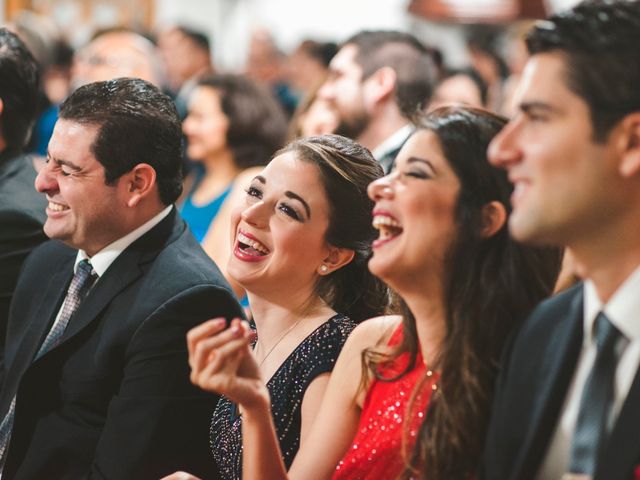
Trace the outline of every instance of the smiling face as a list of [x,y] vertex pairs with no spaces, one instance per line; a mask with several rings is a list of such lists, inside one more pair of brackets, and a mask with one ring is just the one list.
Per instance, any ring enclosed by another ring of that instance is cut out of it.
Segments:
[[228,264],[228,273],[250,293],[274,291],[280,294],[303,290],[311,293],[318,277],[318,270],[329,253],[329,246],[324,238],[329,224],[329,206],[318,167],[310,163],[299,160],[294,152],[286,152],[274,158],[259,176],[254,178],[249,187],[244,202],[235,209],[232,215],[232,247],[233,251]]
[[517,97],[519,112],[493,141],[489,149],[490,162],[506,169],[515,187],[512,197],[513,211],[509,223],[511,232],[518,240],[544,244],[571,245],[584,240],[609,222],[616,204],[622,204],[620,183],[617,174],[610,141],[601,144],[594,142],[590,111],[585,101],[567,87],[564,57],[558,53],[535,54],[525,69]]
[[49,203],[46,210],[47,219],[43,229],[49,238],[58,239],[75,248],[85,250],[90,257],[106,246],[127,233],[125,217],[127,209],[127,195],[125,182],[118,180],[112,185],[105,185],[105,170],[92,153],[91,148],[98,132],[98,126],[84,125],[69,120],[59,119],[55,126],[49,146],[47,163],[37,176],[35,184],[37,190],[45,194]]
[[191,97],[189,104],[189,113],[183,123],[183,131],[188,140],[187,153],[192,160],[201,160],[214,156],[227,149],[227,133],[229,126],[229,120],[222,110],[220,92],[213,87],[201,86],[196,89]]
[[443,155],[437,136],[429,130],[418,130],[407,141],[397,157],[395,170],[385,177],[372,183],[369,187],[369,196],[375,201],[373,225],[380,231],[380,237],[373,243],[374,254],[368,266],[371,271],[401,293],[405,285],[429,285],[429,278],[442,278],[445,258],[456,232],[455,223],[455,208],[461,184]]

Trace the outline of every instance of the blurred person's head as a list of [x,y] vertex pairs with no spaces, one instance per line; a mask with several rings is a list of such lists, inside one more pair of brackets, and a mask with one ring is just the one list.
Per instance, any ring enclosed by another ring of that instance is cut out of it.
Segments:
[[502,80],[508,76],[509,72],[507,65],[501,54],[501,36],[503,32],[502,28],[491,25],[476,25],[469,29],[467,37],[467,46],[469,53],[472,66],[482,77],[489,86]]
[[309,301],[320,298],[336,311],[348,315],[357,322],[382,313],[387,303],[386,287],[368,271],[367,263],[371,255],[371,243],[376,234],[372,226],[372,202],[366,195],[367,184],[383,175],[381,167],[368,150],[351,140],[340,136],[330,135],[296,140],[282,149],[249,186],[245,202],[237,206],[232,218],[233,230],[233,251],[228,267],[229,274],[245,287],[250,296],[254,294],[267,298],[280,295],[290,295],[303,286],[310,293]]
[[305,112],[302,113],[298,119],[300,136],[304,137],[330,134],[336,131],[339,121],[339,117],[337,111],[333,108],[331,104],[324,99],[316,97],[308,106]]
[[9,150],[19,152],[26,145],[36,115],[38,99],[39,79],[38,67],[34,58],[25,45],[16,35],[5,28],[0,28],[0,151]]
[[299,102],[289,125],[289,137],[293,139],[301,137],[316,136],[330,134],[334,133],[339,123],[339,115],[332,103],[323,98],[319,97],[318,92],[323,83],[316,83],[315,87]]
[[88,84],[77,89],[61,105],[58,119],[48,149],[47,162],[36,178],[36,189],[45,194],[49,202],[44,230],[49,237],[61,240],[74,248],[83,249],[90,256],[141,225],[177,199],[182,190],[182,157],[180,124],[173,101],[153,85],[140,79],[120,78],[113,80]]
[[318,79],[325,77],[328,71],[328,67],[331,60],[337,51],[337,45],[333,42],[321,42],[310,40],[304,40],[294,51],[288,58],[287,67],[289,83],[296,92],[304,95],[311,91],[318,83]]
[[60,104],[68,95],[71,88],[71,82],[74,51],[72,47],[64,41],[58,40],[52,47],[52,58],[50,63],[43,73],[43,85],[44,91],[49,101],[53,104]]
[[511,75],[521,75],[529,56],[526,44],[526,36],[530,30],[534,27],[536,21],[528,20],[524,20],[514,24],[508,29],[506,37],[506,61]]
[[[394,128],[398,129],[427,104],[431,94],[435,72],[430,52],[413,36],[407,33],[392,31],[363,31],[346,40],[330,63],[329,76],[319,91],[319,96],[330,102],[339,113],[340,123],[335,133],[361,140],[373,123],[384,121],[395,122]],[[385,138],[375,139],[380,142]]]
[[283,61],[285,57],[278,47],[273,37],[269,31],[263,28],[259,28],[252,31],[249,45],[249,49],[245,69],[245,74],[254,80],[267,85],[271,85],[281,80],[283,73],[282,69]]
[[488,90],[486,82],[482,78],[477,71],[472,68],[466,68],[447,71],[436,85],[428,109],[433,110],[442,106],[456,104],[479,108],[486,108]]
[[61,35],[59,29],[54,20],[50,17],[25,9],[18,12],[7,25],[8,28],[19,36],[34,57],[41,71],[43,73],[53,60],[55,46]]
[[[409,306],[427,302],[437,312],[441,303],[443,320],[441,339],[429,339],[437,346],[428,368],[441,373],[438,383],[438,396],[430,402],[412,457],[407,459],[407,470],[401,478],[410,478],[418,471],[427,471],[435,479],[465,478],[473,476],[481,456],[499,358],[507,336],[539,301],[551,293],[560,265],[561,254],[558,250],[527,247],[518,243],[509,235],[507,226],[512,188],[505,172],[489,164],[486,153],[490,141],[505,125],[506,119],[480,109],[461,107],[443,107],[417,121],[416,130],[403,146],[397,158],[395,171],[370,185],[369,193],[374,202],[374,225],[380,230],[369,269],[403,297],[403,343],[389,355],[376,355],[377,349],[369,350],[365,358],[371,366],[390,360],[402,352],[409,352],[412,359],[405,371],[411,369],[419,350],[416,322],[431,322],[439,313],[415,317]],[[431,327],[435,333],[439,326],[434,323]]]
[[99,33],[86,45],[78,50],[75,57],[72,74],[73,78],[73,88],[89,83],[123,77],[139,78],[159,86],[163,81],[162,67],[156,47],[152,42],[140,34],[123,29],[116,28]]
[[490,157],[494,164],[506,168],[517,186],[513,197],[514,213],[510,220],[511,231],[520,241],[569,246],[577,257],[590,250],[590,245],[604,244],[593,237],[611,231],[627,234],[636,223],[640,206],[640,92],[640,58],[636,52],[640,43],[640,4],[636,1],[585,1],[569,11],[555,15],[537,24],[527,37],[527,45],[531,57],[525,68],[516,97],[518,112],[491,145]]
[[183,123],[183,131],[187,138],[187,153],[192,160],[200,161],[215,160],[221,153],[230,154],[238,170],[267,163],[275,151],[283,145],[286,135],[286,118],[280,107],[269,91],[244,76],[227,74],[203,78],[198,83],[189,101],[189,113]]
[[211,50],[209,38],[205,33],[186,26],[175,26],[161,32],[158,37],[158,46],[164,62],[166,70],[167,80],[171,89],[177,92],[185,82],[206,72],[211,72],[213,68],[211,57]]

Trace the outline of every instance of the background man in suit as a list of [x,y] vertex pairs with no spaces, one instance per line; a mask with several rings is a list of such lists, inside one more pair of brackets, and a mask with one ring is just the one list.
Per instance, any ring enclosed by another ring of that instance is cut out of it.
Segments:
[[15,291],[6,341],[3,388],[0,397],[0,452],[4,452],[2,479],[80,478],[155,479],[178,469],[192,469],[205,478],[216,477],[208,449],[208,424],[216,400],[190,384],[185,335],[190,328],[211,317],[242,315],[227,283],[197,243],[172,205],[181,192],[181,132],[176,110],[169,98],[144,80],[124,78],[79,87],[63,104],[49,147],[47,164],[37,177],[36,188],[48,199],[45,233],[54,240],[39,246],[27,260]]
[[569,246],[586,281],[540,305],[524,325],[506,353],[488,436],[482,476],[489,479],[522,479],[594,478],[610,480],[637,478],[640,461],[640,444],[637,440],[640,417],[640,187],[640,7],[639,1],[590,1],[536,25],[526,40],[531,55],[519,91],[519,111],[488,149],[492,163],[506,168],[515,185],[510,230],[519,241]]
[[381,164],[387,174],[392,167],[397,153],[412,131],[410,117],[429,103],[436,72],[430,53],[418,39],[408,33],[392,31],[362,31],[347,40],[329,64],[329,76],[318,92],[318,96],[328,101],[338,114],[339,124],[335,133],[354,139],[372,151],[373,155]]
[[26,257],[35,246],[46,240],[42,227],[45,219],[45,199],[35,191],[33,186],[36,174],[31,157],[22,155],[22,150],[27,140],[36,115],[36,104],[38,96],[38,70],[34,58],[20,39],[3,27],[0,31],[0,357],[2,352],[10,303],[21,266]]

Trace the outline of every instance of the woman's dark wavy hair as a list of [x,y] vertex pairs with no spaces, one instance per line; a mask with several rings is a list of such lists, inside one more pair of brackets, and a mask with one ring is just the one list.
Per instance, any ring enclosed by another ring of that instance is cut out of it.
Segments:
[[[483,446],[499,359],[507,336],[541,300],[551,294],[559,271],[562,255],[561,250],[524,246],[512,240],[506,225],[488,239],[482,235],[484,205],[498,200],[510,214],[510,198],[512,187],[505,172],[488,164],[486,154],[489,143],[505,124],[506,119],[483,110],[463,107],[443,107],[416,121],[417,131],[426,130],[435,133],[443,154],[460,182],[460,191],[455,208],[457,235],[445,258],[445,290],[446,333],[437,358],[430,368],[439,371],[438,390],[432,397],[413,452],[405,453],[406,467],[401,478],[413,478],[421,474],[430,480],[471,479],[478,466]],[[409,353],[410,363],[402,375],[413,368],[419,348],[414,315],[402,301],[403,341],[391,351],[368,349],[363,355],[363,362],[377,378],[388,381],[396,378],[381,378],[377,367],[405,352]]]
[[231,151],[235,163],[239,168],[244,169],[254,166],[266,165],[275,151],[284,145],[287,133],[287,121],[285,113],[270,92],[250,79],[240,75],[222,74],[205,77],[198,81],[198,86],[212,88],[219,92],[221,109],[229,121],[226,139],[228,147]]
[[354,141],[338,135],[325,135],[299,139],[290,143],[275,155],[292,152],[301,160],[313,164],[318,167],[329,205],[329,225],[324,239],[332,246],[354,250],[355,254],[351,262],[328,275],[320,277],[316,286],[316,293],[336,311],[347,315],[356,322],[384,313],[388,300],[388,290],[384,283],[369,272],[367,265],[372,253],[371,245],[377,234],[372,225],[373,202],[367,195],[368,184],[384,175],[382,168],[367,149]]

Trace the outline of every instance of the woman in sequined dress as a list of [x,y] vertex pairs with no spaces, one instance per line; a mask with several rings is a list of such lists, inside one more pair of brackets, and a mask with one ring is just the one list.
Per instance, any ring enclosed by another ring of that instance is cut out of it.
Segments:
[[313,427],[288,471],[276,452],[278,446],[269,417],[269,392],[256,381],[256,366],[249,354],[247,327],[239,323],[236,330],[222,333],[211,343],[214,359],[207,368],[194,367],[194,376],[205,376],[214,388],[234,398],[243,409],[244,479],[392,479],[397,478],[472,479],[481,453],[499,356],[509,331],[539,301],[551,292],[560,264],[560,251],[520,246],[509,237],[506,226],[511,188],[504,172],[488,165],[485,148],[506,121],[488,112],[466,108],[446,108],[435,111],[420,122],[398,156],[395,171],[369,186],[369,195],[375,202],[373,224],[380,231],[369,268],[399,293],[402,315],[373,318],[359,325],[350,336],[339,357]]
[[[386,286],[368,271],[367,263],[371,255],[371,244],[376,234],[371,224],[372,201],[366,195],[367,184],[383,175],[381,167],[368,151],[356,143],[343,137],[331,135],[298,140],[285,147],[249,185],[244,202],[236,208],[232,220],[235,235],[233,253],[228,265],[229,274],[246,289],[257,331],[257,341],[253,346],[251,367],[270,396],[270,408],[283,463],[289,466],[309,432],[339,352],[356,323],[384,311],[389,298]],[[222,478],[240,479],[242,468],[242,438],[243,418],[232,397],[222,397],[214,413],[211,426],[211,448]],[[212,358],[206,345],[210,335],[223,328],[224,322],[214,320],[190,332],[188,339],[193,367]],[[204,389],[213,389],[206,375],[193,375],[193,380]],[[225,334],[232,335],[237,331],[239,322],[235,320]]]

